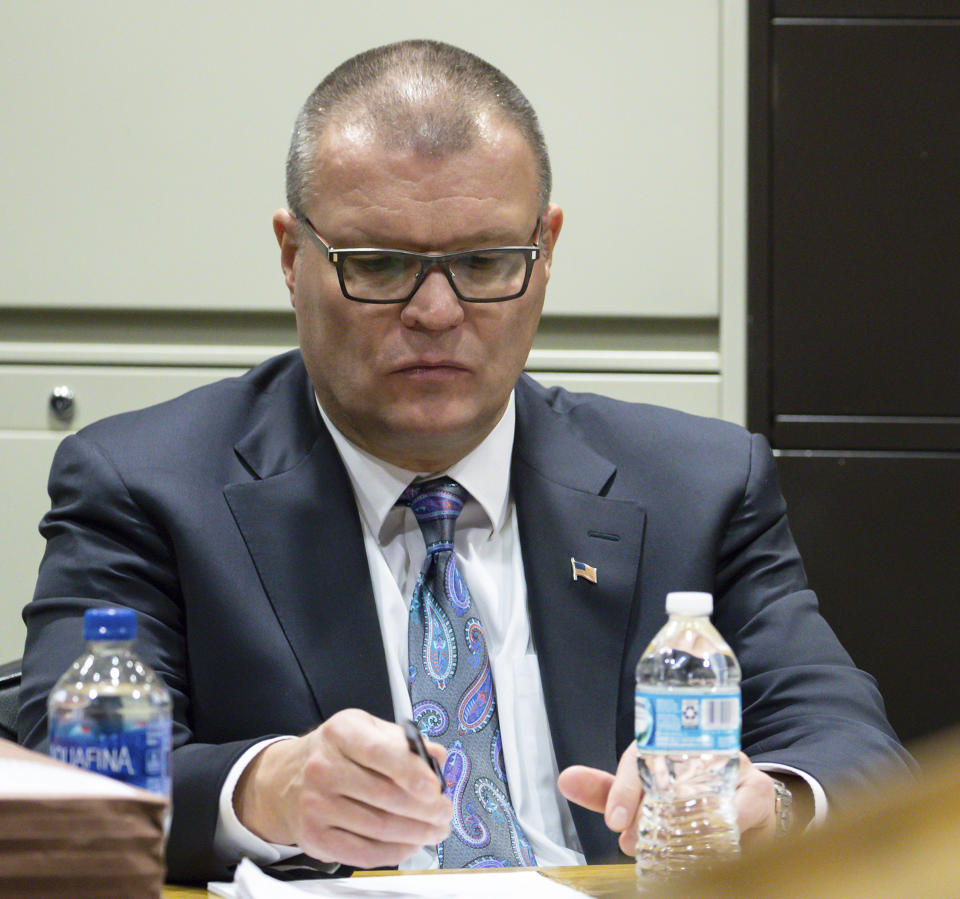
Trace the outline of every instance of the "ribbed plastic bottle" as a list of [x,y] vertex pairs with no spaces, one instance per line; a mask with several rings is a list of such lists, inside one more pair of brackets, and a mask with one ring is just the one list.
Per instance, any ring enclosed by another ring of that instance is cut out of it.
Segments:
[[157,675],[137,657],[133,650],[137,624],[135,611],[121,608],[96,608],[87,610],[84,617],[84,638],[87,642],[86,650],[56,683],[48,698],[49,752],[53,758],[157,793],[169,799],[171,784],[170,766],[172,705],[169,691]]
[[738,776],[741,716],[740,669],[734,653],[709,621],[714,604],[709,593],[675,592],[666,597],[667,622],[648,646],[636,667],[636,737],[639,771],[644,791],[639,821],[636,866],[641,881],[652,881],[738,854],[740,848],[734,797]]

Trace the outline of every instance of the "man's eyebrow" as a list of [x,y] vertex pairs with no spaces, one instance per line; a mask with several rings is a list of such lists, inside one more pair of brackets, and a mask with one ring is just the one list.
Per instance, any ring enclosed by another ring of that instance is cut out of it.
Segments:
[[471,237],[469,242],[470,246],[480,247],[487,246],[501,246],[524,245],[525,238],[519,238],[519,242],[515,231],[508,229],[491,229],[475,233]]
[[480,230],[458,240],[448,248],[420,245],[416,242],[408,240],[399,240],[395,237],[384,239],[374,232],[357,229],[354,238],[348,243],[333,244],[335,248],[346,249],[351,247],[362,248],[367,247],[386,250],[399,249],[415,252],[440,253],[505,246],[527,246],[526,237],[518,239],[516,232],[508,228],[492,228]]

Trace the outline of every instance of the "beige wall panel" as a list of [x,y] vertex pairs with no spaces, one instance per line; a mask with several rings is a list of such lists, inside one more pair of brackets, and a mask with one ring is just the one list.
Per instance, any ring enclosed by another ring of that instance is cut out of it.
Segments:
[[62,434],[0,432],[0,491],[3,497],[3,510],[0,516],[0,565],[3,575],[0,593],[0,663],[22,656],[25,631],[21,616],[22,608],[32,597],[37,575],[37,570],[45,545],[37,529],[40,518],[49,505],[45,487],[51,461]]
[[[108,366],[29,366],[8,365],[0,367],[0,427],[7,430],[46,429],[57,431],[75,430],[111,414],[143,407],[163,401],[215,380],[241,374],[246,369],[198,368],[167,368]],[[50,395],[56,387],[68,387],[73,392],[75,413],[68,421],[59,420],[50,410]]]
[[1,304],[34,306],[271,309],[286,304],[270,223],[271,212],[283,203],[283,167],[288,137],[298,107],[320,77],[349,55],[373,45],[413,36],[443,38],[481,54],[512,76],[538,108],[555,163],[555,197],[567,212],[547,308],[555,314],[716,316],[718,312],[721,0],[622,0],[458,3],[308,0],[171,2],[139,0],[15,0],[0,4],[0,117],[7,135],[0,177],[5,213],[0,223]]
[[532,371],[530,375],[546,386],[560,386],[572,392],[586,392],[603,394],[621,400],[667,406],[699,415],[717,417],[720,410],[721,378],[716,375],[691,375],[560,372]]

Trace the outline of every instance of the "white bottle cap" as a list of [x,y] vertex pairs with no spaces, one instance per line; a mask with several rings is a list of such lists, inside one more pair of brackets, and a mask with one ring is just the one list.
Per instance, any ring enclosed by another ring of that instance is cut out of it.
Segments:
[[713,610],[713,598],[710,593],[686,591],[682,592],[670,592],[666,598],[666,613],[686,616],[710,616]]

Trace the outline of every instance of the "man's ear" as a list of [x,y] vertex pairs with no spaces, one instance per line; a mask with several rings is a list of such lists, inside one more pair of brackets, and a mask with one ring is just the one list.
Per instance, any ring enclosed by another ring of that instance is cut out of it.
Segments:
[[274,232],[281,251],[281,267],[284,274],[284,280],[290,292],[292,300],[295,285],[296,273],[295,265],[296,257],[299,247],[299,223],[293,214],[287,209],[280,209],[275,212],[272,219]]
[[551,203],[547,207],[542,216],[541,235],[541,241],[542,245],[541,256],[544,262],[545,276],[549,278],[554,248],[563,223],[563,211],[559,205]]

